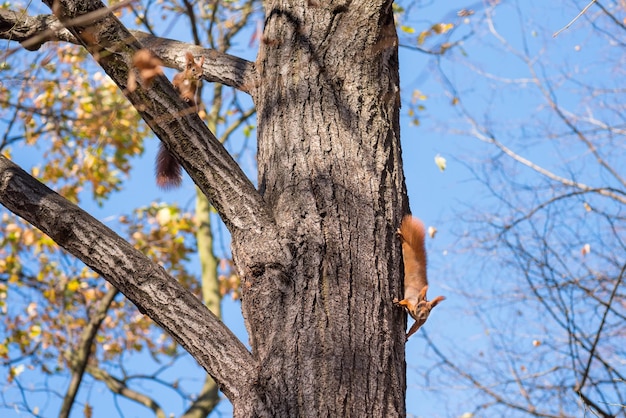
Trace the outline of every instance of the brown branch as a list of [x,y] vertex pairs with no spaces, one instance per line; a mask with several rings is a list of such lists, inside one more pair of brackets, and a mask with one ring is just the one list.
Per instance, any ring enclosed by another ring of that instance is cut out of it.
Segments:
[[105,383],[109,390],[126,398],[134,401],[148,408],[154,412],[157,418],[166,418],[166,414],[157,402],[152,398],[128,387],[125,382],[114,377],[105,371],[97,367],[92,366],[88,366],[87,371],[92,377]]
[[210,82],[217,82],[237,89],[247,93],[258,83],[254,63],[238,57],[214,50],[175,40],[158,37],[139,31],[130,31],[144,46],[154,52],[163,62],[165,66],[182,70],[186,67],[185,52],[190,51],[198,59],[204,56],[203,79]]
[[12,212],[23,218],[49,236],[63,248],[81,260],[117,288],[145,314],[151,318],[181,344],[218,383],[222,391],[232,400],[248,389],[256,373],[255,360],[243,345],[218,318],[209,311],[196,296],[184,288],[161,267],[153,262],[103,224],[32,177],[5,157],[0,155],[0,202]]
[[582,391],[576,391],[576,392],[580,397],[583,403],[588,407],[594,411],[594,415],[600,416],[602,418],[615,418],[615,415],[610,414],[606,412],[598,405],[590,399],[583,394]]
[[92,346],[100,326],[106,317],[107,313],[112,302],[119,292],[118,288],[112,287],[99,302],[94,313],[89,319],[88,323],[83,330],[78,347],[66,351],[65,355],[72,371],[70,384],[64,397],[59,417],[64,418],[69,416],[72,407],[83,377],[90,355]]
[[[254,63],[216,50],[208,49],[191,44],[170,39],[157,37],[143,31],[130,31],[145,47],[151,49],[163,62],[166,67],[183,70],[186,64],[184,56],[186,51],[191,51],[197,58],[205,57],[205,63],[203,67],[203,79],[212,82],[217,82],[237,89],[244,92],[249,92],[251,87],[257,83]],[[64,42],[83,45],[54,15],[43,15],[31,16],[25,13],[0,8],[0,38],[18,42],[26,49],[31,51],[38,50],[45,42]],[[73,20],[72,25],[80,21]]]
[[204,418],[208,416],[219,402],[219,396],[217,387],[212,379],[207,376],[204,384],[197,398],[183,414],[180,418]]
[[19,12],[0,8],[0,38],[19,42],[25,49],[33,51],[39,49],[44,43],[52,41],[62,41],[76,44],[78,40],[52,15],[43,15],[31,16],[23,12]]

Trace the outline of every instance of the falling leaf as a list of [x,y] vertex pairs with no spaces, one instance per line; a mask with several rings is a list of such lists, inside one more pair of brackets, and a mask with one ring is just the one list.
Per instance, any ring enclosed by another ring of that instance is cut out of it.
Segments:
[[435,227],[431,226],[429,226],[428,229],[428,235],[430,238],[434,238],[437,232],[437,229]]
[[436,164],[440,170],[441,172],[445,171],[447,162],[445,158],[438,154],[437,154],[434,159]]
[[590,244],[587,243],[582,247],[581,252],[582,256],[584,256],[591,252]]
[[150,86],[154,78],[162,74],[163,76],[162,61],[157,57],[148,49],[141,49],[134,54],[133,59],[133,66],[139,70],[141,78],[142,78],[144,87]]
[[536,347],[540,346],[541,345],[541,341],[537,340],[533,340],[532,343],[533,346]]

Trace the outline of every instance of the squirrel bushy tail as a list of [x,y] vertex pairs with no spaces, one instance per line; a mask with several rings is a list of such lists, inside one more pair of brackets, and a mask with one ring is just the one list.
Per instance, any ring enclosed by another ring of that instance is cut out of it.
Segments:
[[405,286],[410,285],[416,288],[416,293],[420,291],[423,287],[428,285],[427,274],[427,259],[425,247],[425,228],[421,220],[408,215],[403,218],[398,233],[402,246],[405,275]]
[[163,189],[166,189],[179,187],[182,181],[182,168],[180,164],[176,159],[173,154],[168,151],[163,143],[160,143],[158,153],[156,159],[156,180],[157,186]]

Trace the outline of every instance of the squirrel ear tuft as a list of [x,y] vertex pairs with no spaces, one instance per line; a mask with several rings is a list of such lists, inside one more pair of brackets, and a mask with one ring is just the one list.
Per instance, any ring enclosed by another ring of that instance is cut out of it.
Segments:
[[431,309],[435,307],[438,303],[446,299],[444,296],[438,296],[430,302]]

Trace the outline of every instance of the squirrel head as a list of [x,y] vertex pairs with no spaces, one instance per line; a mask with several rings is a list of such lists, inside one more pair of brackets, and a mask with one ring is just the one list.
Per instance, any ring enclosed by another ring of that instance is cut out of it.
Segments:
[[416,324],[419,324],[417,328],[421,327],[427,320],[432,309],[438,304],[442,301],[445,300],[445,296],[439,296],[431,301],[427,301],[426,297],[428,286],[424,286],[424,288],[420,292],[418,296],[418,301],[413,310],[409,312],[410,314],[416,322]]
[[191,52],[187,52],[185,56],[186,60],[186,74],[188,78],[195,80],[199,80],[201,77],[203,72],[202,67],[204,63],[204,56],[201,57],[197,64],[194,57]]

